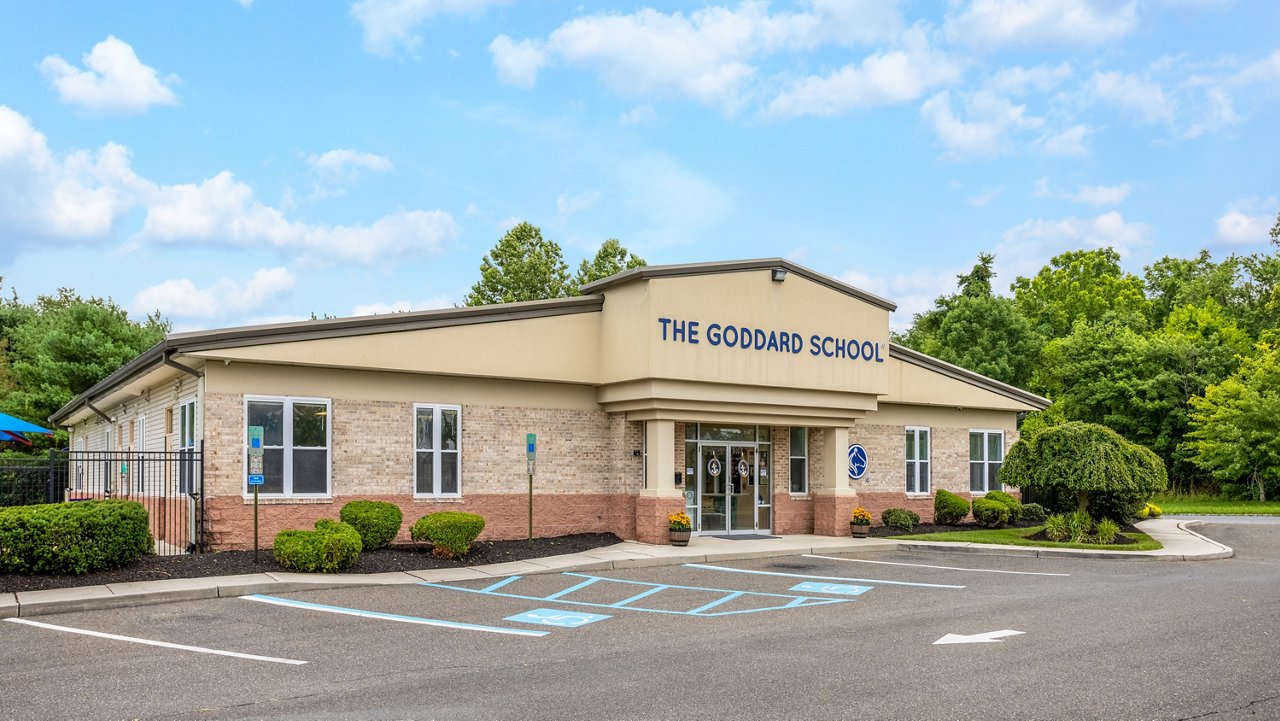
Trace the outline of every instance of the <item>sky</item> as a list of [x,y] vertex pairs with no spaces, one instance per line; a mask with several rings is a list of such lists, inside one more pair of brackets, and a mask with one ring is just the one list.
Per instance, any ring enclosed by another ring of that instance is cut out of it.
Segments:
[[612,237],[653,265],[781,256],[895,301],[894,327],[903,329],[984,252],[995,253],[998,290],[1067,250],[1112,246],[1132,273],[1163,256],[1265,252],[1280,202],[1280,4],[1270,0],[816,0],[722,3],[589,3],[438,0],[123,2],[5,2],[0,31],[0,270],[5,288],[27,302],[63,287],[116,301],[138,319],[158,309],[176,331],[461,305],[484,256],[513,224],[528,220],[561,245],[571,269]]

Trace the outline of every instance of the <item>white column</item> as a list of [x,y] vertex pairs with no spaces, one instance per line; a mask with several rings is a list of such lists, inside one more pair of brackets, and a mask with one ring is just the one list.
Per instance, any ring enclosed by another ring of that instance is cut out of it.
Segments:
[[819,495],[853,495],[855,490],[849,485],[847,453],[849,444],[849,429],[844,427],[822,429],[824,434],[823,460],[824,486],[814,492]]
[[662,497],[678,497],[682,495],[675,485],[674,478],[676,470],[675,461],[675,422],[670,420],[650,420],[645,425],[647,448],[647,471],[645,487],[641,492],[641,496]]

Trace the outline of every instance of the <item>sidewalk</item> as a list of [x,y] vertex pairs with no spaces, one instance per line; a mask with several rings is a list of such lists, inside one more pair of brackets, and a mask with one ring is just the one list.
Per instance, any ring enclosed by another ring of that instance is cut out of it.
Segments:
[[859,539],[808,535],[781,536],[776,538],[739,540],[711,537],[695,537],[685,548],[628,541],[586,552],[475,567],[375,574],[305,574],[285,572],[156,581],[0,594],[0,618],[32,616],[190,600],[347,587],[442,582],[568,571],[595,571],[784,556],[899,550],[912,550],[1050,558],[1055,557],[1173,561],[1204,560],[1232,557],[1234,551],[1189,529],[1204,522],[1173,519],[1150,519],[1136,525],[1164,546],[1162,550],[1137,552],[1084,550],[920,541],[897,541],[890,538]]

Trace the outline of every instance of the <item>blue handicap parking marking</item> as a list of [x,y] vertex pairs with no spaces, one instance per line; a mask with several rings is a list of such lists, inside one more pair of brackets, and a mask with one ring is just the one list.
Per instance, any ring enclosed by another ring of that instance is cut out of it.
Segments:
[[611,618],[607,615],[540,608],[506,618],[503,620],[526,623],[566,628],[575,628],[592,623]]
[[839,595],[857,596],[871,590],[873,587],[867,586],[829,583],[811,582],[802,582],[788,589],[794,591],[812,592]]

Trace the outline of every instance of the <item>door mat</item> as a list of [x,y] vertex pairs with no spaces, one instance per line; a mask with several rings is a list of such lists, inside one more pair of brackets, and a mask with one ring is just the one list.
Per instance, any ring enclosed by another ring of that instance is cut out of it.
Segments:
[[752,534],[743,534],[741,535],[717,535],[703,536],[706,537],[730,540],[753,540],[776,539],[782,538],[779,536]]

